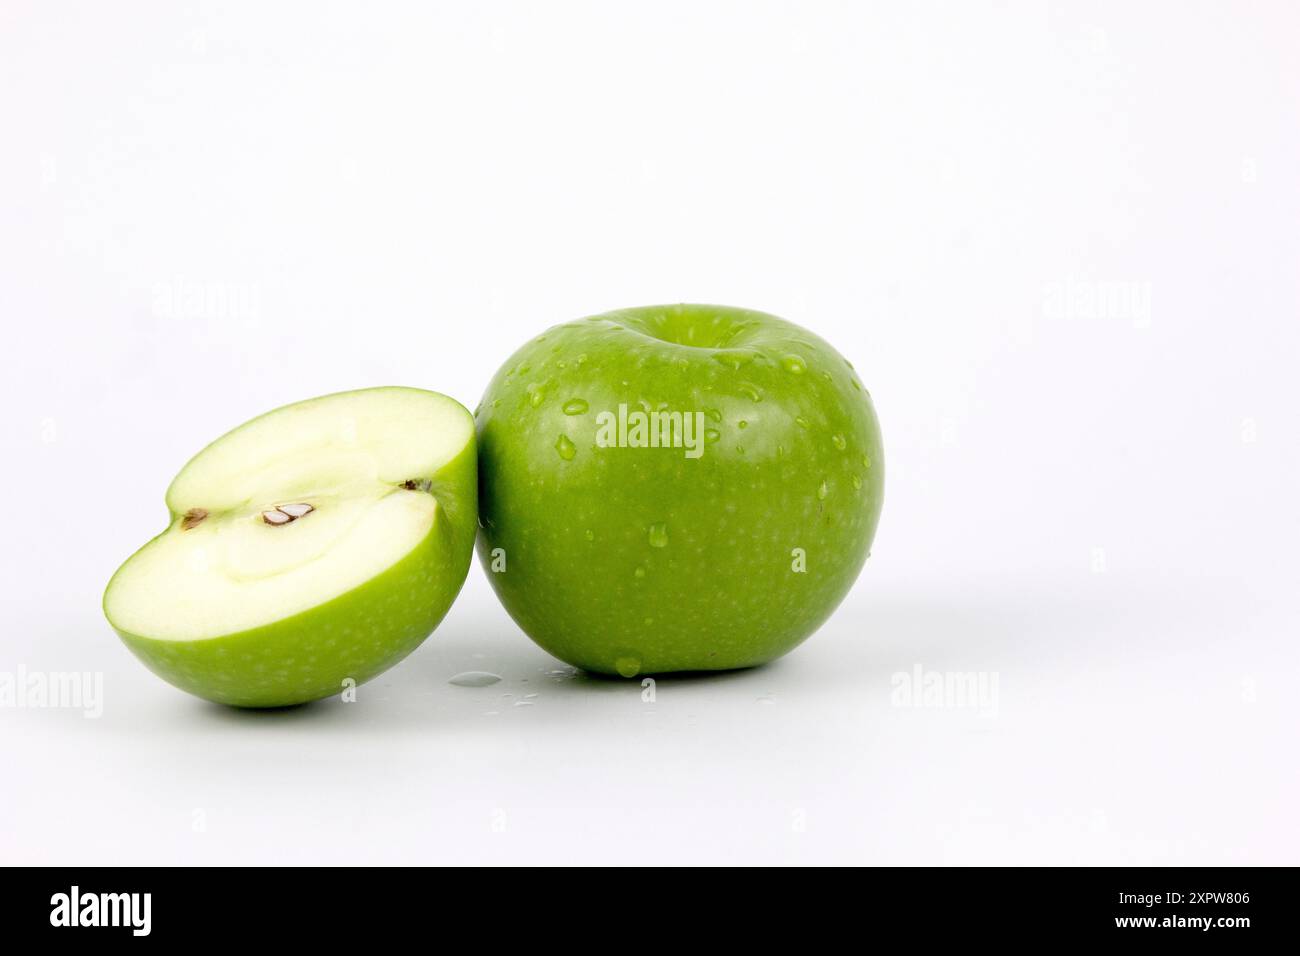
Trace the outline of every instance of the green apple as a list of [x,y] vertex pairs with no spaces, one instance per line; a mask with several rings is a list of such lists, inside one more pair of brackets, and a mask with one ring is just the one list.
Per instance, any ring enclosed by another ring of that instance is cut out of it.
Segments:
[[869,553],[881,506],[883,485],[881,436],[870,398],[853,369],[829,344],[799,326],[764,313],[717,306],[681,305],[622,310],[555,326],[513,354],[491,382],[477,413],[480,451],[480,557],[499,598],[519,626],[550,654],[586,670],[629,677],[644,673],[738,668],[765,663],[789,651],[816,630],[849,591]]
[[280,408],[238,427],[201,450],[181,471],[167,491],[169,527],[127,560],[110,581],[103,600],[106,616],[128,647],[155,673],[183,690],[213,701],[245,707],[285,706],[333,695],[384,671],[415,649],[441,621],[464,582],[471,559],[476,521],[476,451],[473,419],[464,407],[444,395],[418,389],[393,387],[339,393]]

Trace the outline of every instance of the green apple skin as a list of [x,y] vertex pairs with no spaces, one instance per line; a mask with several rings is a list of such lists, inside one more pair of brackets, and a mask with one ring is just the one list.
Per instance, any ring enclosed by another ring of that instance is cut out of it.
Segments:
[[[845,597],[868,556],[882,504],[883,462],[879,425],[869,396],[850,364],[827,343],[797,325],[764,313],[704,304],[627,309],[555,326],[517,351],[494,376],[476,413],[480,453],[480,559],[506,611],[546,652],[590,672],[622,675],[731,669],[763,664],[789,652],[817,629]],[[598,414],[620,406],[705,414],[706,440],[699,458],[687,458],[682,448],[600,447]]]
[[477,509],[477,452],[473,441],[433,476],[430,492],[439,501],[434,524],[418,548],[366,583],[304,612],[261,627],[206,640],[190,641],[155,640],[114,628],[127,647],[155,674],[177,687],[206,700],[244,708],[285,707],[344,693],[345,687],[359,685],[406,658],[439,625],[463,586],[472,557]]

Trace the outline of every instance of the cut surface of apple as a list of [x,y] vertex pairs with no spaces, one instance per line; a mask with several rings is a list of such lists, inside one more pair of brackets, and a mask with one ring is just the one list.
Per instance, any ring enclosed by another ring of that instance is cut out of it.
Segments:
[[432,631],[457,595],[467,572],[476,524],[476,455],[473,420],[461,404],[436,393],[406,388],[380,388],[331,395],[285,407],[240,426],[204,449],[187,464],[168,489],[169,527],[124,563],[107,588],[104,605],[108,619],[138,657],[167,680],[208,699],[248,706],[280,706],[338,693],[350,678],[358,684],[404,657]]

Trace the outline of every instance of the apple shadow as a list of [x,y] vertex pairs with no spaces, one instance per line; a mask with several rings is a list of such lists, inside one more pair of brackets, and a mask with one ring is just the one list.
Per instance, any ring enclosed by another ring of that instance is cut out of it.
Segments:
[[680,684],[684,685],[727,682],[742,679],[746,676],[773,668],[778,663],[774,661],[768,663],[746,667],[723,670],[701,670],[641,673],[631,677],[625,677],[578,669],[575,675],[575,681],[582,685],[592,685],[611,684],[623,687],[634,685],[645,679],[651,679],[660,684]]
[[238,724],[264,722],[279,724],[295,723],[319,719],[319,715],[328,709],[322,706],[327,701],[320,700],[297,704],[273,707],[244,707],[208,701],[200,701],[200,711],[205,718]]
[[[488,623],[438,634],[390,672],[359,687],[355,704],[332,698],[288,707],[255,709],[203,703],[203,719],[230,726],[319,727],[370,734],[376,725],[399,730],[498,733],[500,728],[489,717],[554,710],[563,713],[562,721],[589,722],[601,712],[589,710],[590,701],[640,694],[647,677],[660,688],[715,688],[728,696],[744,686],[749,690],[736,698],[749,704],[757,684],[764,694],[785,685],[816,688],[818,693],[859,692],[862,680],[916,666],[996,671],[1000,667],[1061,667],[1075,657],[1092,657],[1094,644],[1124,618],[1131,595],[1083,596],[1009,586],[1005,591],[950,593],[938,599],[925,593],[862,595],[844,606],[819,631],[787,655],[767,664],[735,670],[649,673],[630,678],[583,671],[549,656],[510,622]],[[482,686],[452,685],[454,677],[468,671],[486,671],[498,679]]]

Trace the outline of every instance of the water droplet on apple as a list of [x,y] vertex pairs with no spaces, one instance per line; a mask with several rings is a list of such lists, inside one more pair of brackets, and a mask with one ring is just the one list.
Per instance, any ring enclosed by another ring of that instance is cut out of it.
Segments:
[[747,428],[748,424],[747,420],[740,420],[737,424],[738,428],[742,429]]
[[851,478],[852,484],[855,489],[860,489],[862,484],[862,480],[857,474],[853,474]]
[[782,367],[787,371],[793,374],[803,374],[806,370],[806,364],[800,356],[794,355],[787,355],[781,362]]
[[869,469],[871,466],[870,460],[867,454],[862,454],[862,461],[863,467]]
[[715,443],[720,439],[720,432],[716,429],[709,428],[705,430],[704,435],[705,441],[710,444]]
[[762,395],[758,388],[752,384],[747,382],[742,382],[737,386],[737,390],[743,395],[749,398],[754,402],[758,402],[762,400]]
[[560,457],[566,461],[570,461],[574,459],[577,450],[575,445],[566,435],[562,434],[558,438],[555,447]]
[[533,384],[528,386],[528,396],[529,404],[535,408],[540,406],[544,399],[544,385]]
[[823,480],[817,490],[817,498],[820,500],[824,500],[828,497],[829,491],[828,481]]
[[641,579],[645,577],[646,573],[646,569],[642,566],[638,566],[634,571],[634,575],[637,579]]
[[794,420],[797,425],[802,428],[807,429],[811,426],[808,420],[802,416],[796,416]]
[[703,410],[706,416],[715,422],[720,423],[722,419],[722,414],[718,409],[712,408],[705,408]]
[[563,406],[562,410],[565,415],[574,416],[583,414],[587,412],[589,408],[588,402],[580,398],[569,399]]
[[615,669],[623,678],[632,678],[638,675],[641,669],[641,661],[638,656],[630,655],[625,655],[617,658],[615,662]]
[[840,434],[836,434],[832,436],[832,443],[834,444],[835,448],[841,451],[845,450],[848,445],[844,436]]
[[590,529],[586,529],[584,533],[584,538],[588,541],[594,541],[594,531]]
[[752,362],[755,355],[751,352],[739,350],[717,351],[713,357],[719,363],[734,370],[738,370],[742,367]]
[[651,547],[658,548],[665,548],[668,544],[668,529],[666,523],[656,523],[649,526],[648,540]]
[[482,687],[489,686],[498,682],[502,679],[499,675],[493,673],[481,671],[468,671],[457,674],[449,679],[448,683],[453,685],[467,687]]

